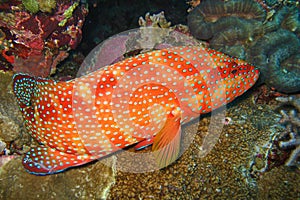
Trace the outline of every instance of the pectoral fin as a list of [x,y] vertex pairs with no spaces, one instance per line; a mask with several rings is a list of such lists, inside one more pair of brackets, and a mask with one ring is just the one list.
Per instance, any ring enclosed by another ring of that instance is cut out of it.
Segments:
[[178,158],[180,150],[181,132],[180,117],[176,116],[170,116],[166,121],[165,125],[161,130],[154,138],[154,140],[152,148],[153,151],[156,151],[157,155],[156,159],[158,167],[161,168],[168,166]]

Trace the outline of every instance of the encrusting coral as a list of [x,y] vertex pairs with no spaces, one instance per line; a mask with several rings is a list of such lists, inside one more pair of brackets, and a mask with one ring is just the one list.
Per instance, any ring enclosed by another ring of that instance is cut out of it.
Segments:
[[299,52],[300,46],[299,38],[300,36],[300,25],[298,4],[294,1],[269,1],[265,3],[257,0],[230,0],[226,1],[220,0],[203,0],[198,6],[191,11],[188,17],[188,25],[193,36],[201,40],[209,41],[210,47],[239,58],[244,59],[258,67],[261,71],[261,81],[281,92],[292,93],[300,90]]
[[22,4],[24,5],[26,9],[33,13],[35,13],[39,11],[45,12],[49,12],[50,13],[56,6],[56,0],[22,0]]
[[[33,75],[45,77],[55,72],[57,64],[68,56],[68,50],[75,49],[81,40],[82,34],[82,27],[88,11],[84,5],[79,5],[78,1],[71,2],[64,0],[58,1],[57,4],[52,1],[33,1],[19,1],[7,2],[0,4],[0,55],[1,53],[0,60],[5,60],[13,66],[13,71],[18,72],[29,73]],[[51,12],[39,12],[44,9]],[[33,6],[37,4],[39,6]]]

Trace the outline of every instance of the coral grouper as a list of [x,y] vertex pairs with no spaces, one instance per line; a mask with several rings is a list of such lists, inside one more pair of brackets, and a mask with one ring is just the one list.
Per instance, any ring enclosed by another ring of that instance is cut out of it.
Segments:
[[31,135],[39,142],[40,146],[34,147],[26,154],[23,160],[23,164],[30,173],[41,175],[56,173],[73,166],[77,166],[105,156],[133,144],[141,146],[153,144],[152,150],[159,150],[156,160],[158,167],[164,167],[177,159],[179,152],[181,125],[232,101],[254,85],[259,75],[259,71],[249,64],[216,51],[202,47],[173,47],[173,48],[154,51],[142,54],[102,68],[87,75],[65,82],[59,82],[52,80],[34,77],[24,74],[15,74],[14,79],[14,91],[26,125]]

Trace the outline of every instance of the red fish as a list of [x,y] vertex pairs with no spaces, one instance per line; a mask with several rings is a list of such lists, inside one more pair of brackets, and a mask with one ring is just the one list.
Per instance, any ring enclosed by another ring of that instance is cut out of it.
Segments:
[[177,159],[179,152],[181,125],[232,101],[253,86],[259,75],[259,70],[243,61],[213,50],[201,47],[173,47],[173,48],[154,51],[129,58],[86,75],[66,82],[62,82],[30,76],[25,74],[15,74],[14,79],[14,91],[26,125],[32,137],[36,139],[41,145],[33,148],[24,156],[23,164],[30,173],[41,175],[56,173],[71,167],[81,165],[103,157],[133,144],[138,144],[138,148],[153,143],[152,150],[161,150],[157,159],[158,166],[165,166]]

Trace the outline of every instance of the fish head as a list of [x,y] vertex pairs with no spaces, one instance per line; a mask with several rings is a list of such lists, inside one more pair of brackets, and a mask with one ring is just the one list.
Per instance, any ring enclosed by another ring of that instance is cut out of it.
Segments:
[[223,84],[226,89],[226,95],[227,99],[232,99],[242,94],[252,87],[255,84],[259,77],[259,70],[252,65],[244,61],[237,58],[232,58],[228,57],[225,61],[218,66],[219,71],[222,79],[221,83]]
[[[254,85],[259,76],[259,70],[252,65],[240,59],[231,57],[221,52],[204,47],[195,46],[193,47],[175,47],[170,49],[175,55],[180,57],[175,66],[180,66],[178,70],[190,88],[192,88],[193,94],[196,100],[192,99],[189,100],[187,106],[183,105],[185,112],[187,115],[207,113],[234,100],[237,97],[241,95]],[[178,90],[184,92],[187,88],[178,86]]]

